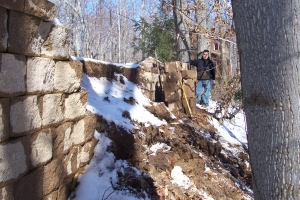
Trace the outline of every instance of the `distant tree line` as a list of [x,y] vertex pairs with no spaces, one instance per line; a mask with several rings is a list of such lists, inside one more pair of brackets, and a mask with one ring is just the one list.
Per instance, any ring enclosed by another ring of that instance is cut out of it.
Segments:
[[128,62],[138,62],[150,56],[155,57],[163,62],[175,60],[186,61],[190,59],[192,55],[196,55],[204,49],[209,49],[211,39],[217,39],[221,41],[230,48],[230,44],[235,44],[235,35],[232,28],[233,24],[231,19],[232,17],[231,7],[227,0],[164,0],[141,0],[137,1],[131,0],[56,0],[59,10],[58,18],[62,23],[73,31],[71,49],[71,55],[123,63]]

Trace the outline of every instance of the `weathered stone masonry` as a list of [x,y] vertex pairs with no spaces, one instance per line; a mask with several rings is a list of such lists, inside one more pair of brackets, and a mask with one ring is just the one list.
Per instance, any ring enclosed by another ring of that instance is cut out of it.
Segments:
[[[182,63],[178,61],[173,62],[161,63],[152,58],[147,58],[142,62],[138,68],[121,68],[114,65],[110,65],[99,62],[83,61],[83,70],[88,76],[97,78],[104,77],[114,79],[114,73],[118,73],[122,74],[130,81],[139,85],[144,95],[154,102],[164,102],[165,104],[175,116],[179,116],[179,113],[194,114],[196,109],[196,98],[195,94],[196,82],[196,73],[192,70],[188,70],[189,67],[187,63]],[[189,111],[188,104],[190,108]]]
[[96,117],[86,110],[86,105],[88,93],[80,88],[80,84],[83,72],[90,76],[114,79],[114,73],[121,73],[133,83],[139,84],[144,94],[153,101],[164,102],[176,116],[180,112],[189,113],[182,93],[181,80],[193,113],[196,105],[195,90],[195,75],[185,64],[178,62],[159,64],[152,59],[148,59],[135,69],[122,68],[97,62],[85,61],[70,61],[69,48],[71,31],[64,27],[53,23],[56,15],[56,5],[46,0],[0,0],[0,199],[10,200],[15,199],[67,199],[76,182],[76,178],[91,159],[97,142],[93,136],[97,122]]
[[164,102],[170,110],[175,116],[179,116],[179,113],[194,114],[196,109],[196,98],[195,94],[196,84],[196,74],[193,70],[189,70],[189,67],[187,63],[182,63],[178,61],[173,62],[161,63],[158,62],[153,59],[149,58],[141,63],[141,72],[139,75],[141,88],[143,92],[147,97],[153,101]]
[[86,111],[86,105],[88,93],[80,88],[83,67],[81,61],[69,61],[69,46],[70,30],[53,23],[56,13],[56,6],[52,3],[45,0],[0,0],[0,199],[67,199],[78,174],[93,156],[93,151],[97,141],[93,136],[97,119]]

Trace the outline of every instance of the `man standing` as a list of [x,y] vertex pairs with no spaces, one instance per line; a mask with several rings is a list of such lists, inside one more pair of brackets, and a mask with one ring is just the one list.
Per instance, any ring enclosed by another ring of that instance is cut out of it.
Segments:
[[208,50],[204,50],[201,59],[190,60],[190,64],[194,66],[195,66],[194,69],[197,75],[197,79],[198,81],[196,89],[197,103],[201,105],[202,108],[207,109],[209,105],[209,101],[211,89],[212,85],[215,80],[215,65],[211,60],[209,57],[209,52]]

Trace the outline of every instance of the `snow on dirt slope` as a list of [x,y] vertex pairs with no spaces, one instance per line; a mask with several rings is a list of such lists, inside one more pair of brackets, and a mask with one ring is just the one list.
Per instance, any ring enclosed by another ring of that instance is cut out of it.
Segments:
[[81,86],[89,92],[87,109],[98,116],[98,126],[95,136],[98,140],[93,159],[78,179],[79,184],[71,195],[69,199],[87,199],[91,200],[102,199],[130,200],[135,199],[253,199],[251,186],[251,174],[247,149],[247,143],[243,113],[239,113],[232,121],[225,121],[222,125],[208,112],[198,109],[192,120],[183,114],[178,120],[163,103],[156,103],[152,102],[144,96],[138,86],[130,82],[123,75],[115,74],[115,79],[88,77],[84,73]]

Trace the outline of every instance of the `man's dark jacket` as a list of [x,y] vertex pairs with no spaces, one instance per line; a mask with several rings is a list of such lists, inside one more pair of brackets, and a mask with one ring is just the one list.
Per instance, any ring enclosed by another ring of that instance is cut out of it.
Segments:
[[209,58],[205,60],[202,58],[200,59],[192,60],[191,59],[190,64],[197,67],[197,79],[200,80],[215,80],[215,65]]

